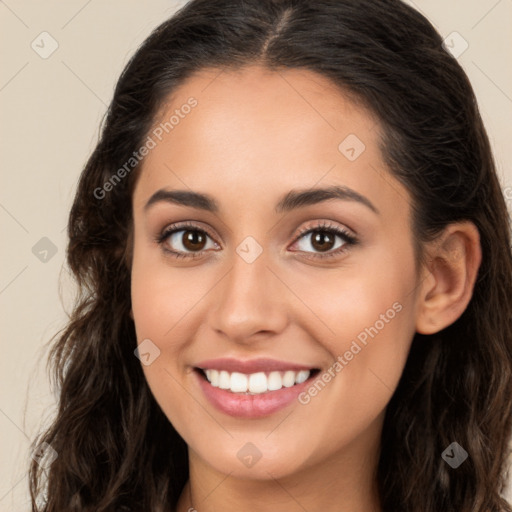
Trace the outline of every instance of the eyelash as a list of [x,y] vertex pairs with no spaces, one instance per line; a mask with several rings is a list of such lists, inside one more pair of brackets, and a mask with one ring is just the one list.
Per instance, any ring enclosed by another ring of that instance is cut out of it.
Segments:
[[[359,244],[357,238],[352,235],[347,231],[341,228],[334,226],[325,221],[320,224],[312,227],[303,228],[294,240],[293,244],[309,233],[320,231],[339,236],[345,243],[335,251],[326,253],[316,253],[312,256],[307,256],[307,258],[316,259],[324,259],[337,256],[347,251],[350,247]],[[178,258],[188,258],[193,259],[202,256],[204,251],[193,253],[183,253],[171,250],[163,246],[165,242],[173,233],[189,230],[201,232],[213,239],[213,237],[205,230],[191,223],[184,222],[169,226],[156,237],[155,241],[161,246],[164,251],[173,257]]]

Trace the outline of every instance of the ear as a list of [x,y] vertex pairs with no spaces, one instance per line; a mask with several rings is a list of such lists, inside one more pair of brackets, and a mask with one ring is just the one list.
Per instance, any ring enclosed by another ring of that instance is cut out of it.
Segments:
[[479,231],[472,222],[465,221],[449,224],[437,239],[427,245],[427,262],[423,271],[423,277],[419,286],[420,290],[417,299],[416,331],[421,334],[433,334],[452,324],[461,316],[471,299],[479,267],[482,260]]

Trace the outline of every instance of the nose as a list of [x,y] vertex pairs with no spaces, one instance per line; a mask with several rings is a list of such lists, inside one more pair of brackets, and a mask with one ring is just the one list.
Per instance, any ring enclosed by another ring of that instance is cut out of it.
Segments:
[[237,343],[253,343],[256,338],[267,338],[279,333],[285,329],[289,320],[287,304],[286,288],[269,266],[269,262],[264,251],[256,260],[249,262],[234,251],[232,259],[232,267],[216,287],[216,291],[211,295],[212,305],[209,311],[209,325],[217,334]]

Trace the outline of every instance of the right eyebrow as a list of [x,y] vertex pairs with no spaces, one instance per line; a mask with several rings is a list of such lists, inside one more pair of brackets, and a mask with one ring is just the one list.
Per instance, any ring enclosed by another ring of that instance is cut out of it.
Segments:
[[187,206],[215,213],[219,211],[218,205],[214,198],[206,194],[182,190],[172,190],[160,189],[152,195],[144,207],[145,212],[153,205],[160,202],[163,202]]

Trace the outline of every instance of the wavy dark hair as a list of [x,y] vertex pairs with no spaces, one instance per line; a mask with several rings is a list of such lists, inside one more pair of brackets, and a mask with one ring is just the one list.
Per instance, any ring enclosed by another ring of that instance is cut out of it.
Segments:
[[[434,335],[415,335],[401,380],[386,410],[377,478],[384,512],[512,511],[504,496],[512,421],[512,267],[510,221],[488,138],[470,82],[456,59],[444,49],[442,38],[424,16],[400,0],[192,0],[150,34],[127,64],[118,81],[95,148],[82,171],[68,223],[67,263],[77,283],[77,298],[68,323],[54,336],[48,360],[52,380],[59,392],[58,410],[52,424],[33,441],[33,448],[46,441],[59,455],[46,471],[34,461],[30,464],[29,483],[33,512],[173,511],[188,476],[187,446],[153,398],[134,350],[137,345],[130,303],[131,256],[133,240],[132,195],[141,164],[100,199],[96,192],[142,145],[159,111],[175,89],[195,72],[204,69],[233,70],[257,63],[271,70],[306,69],[323,75],[379,119],[382,130],[381,148],[390,171],[410,192],[414,239],[419,263],[427,262],[424,249],[450,223],[468,219],[479,229],[482,259],[472,297],[465,311],[453,324]],[[454,440],[467,450],[470,458],[454,471],[440,456]]]

